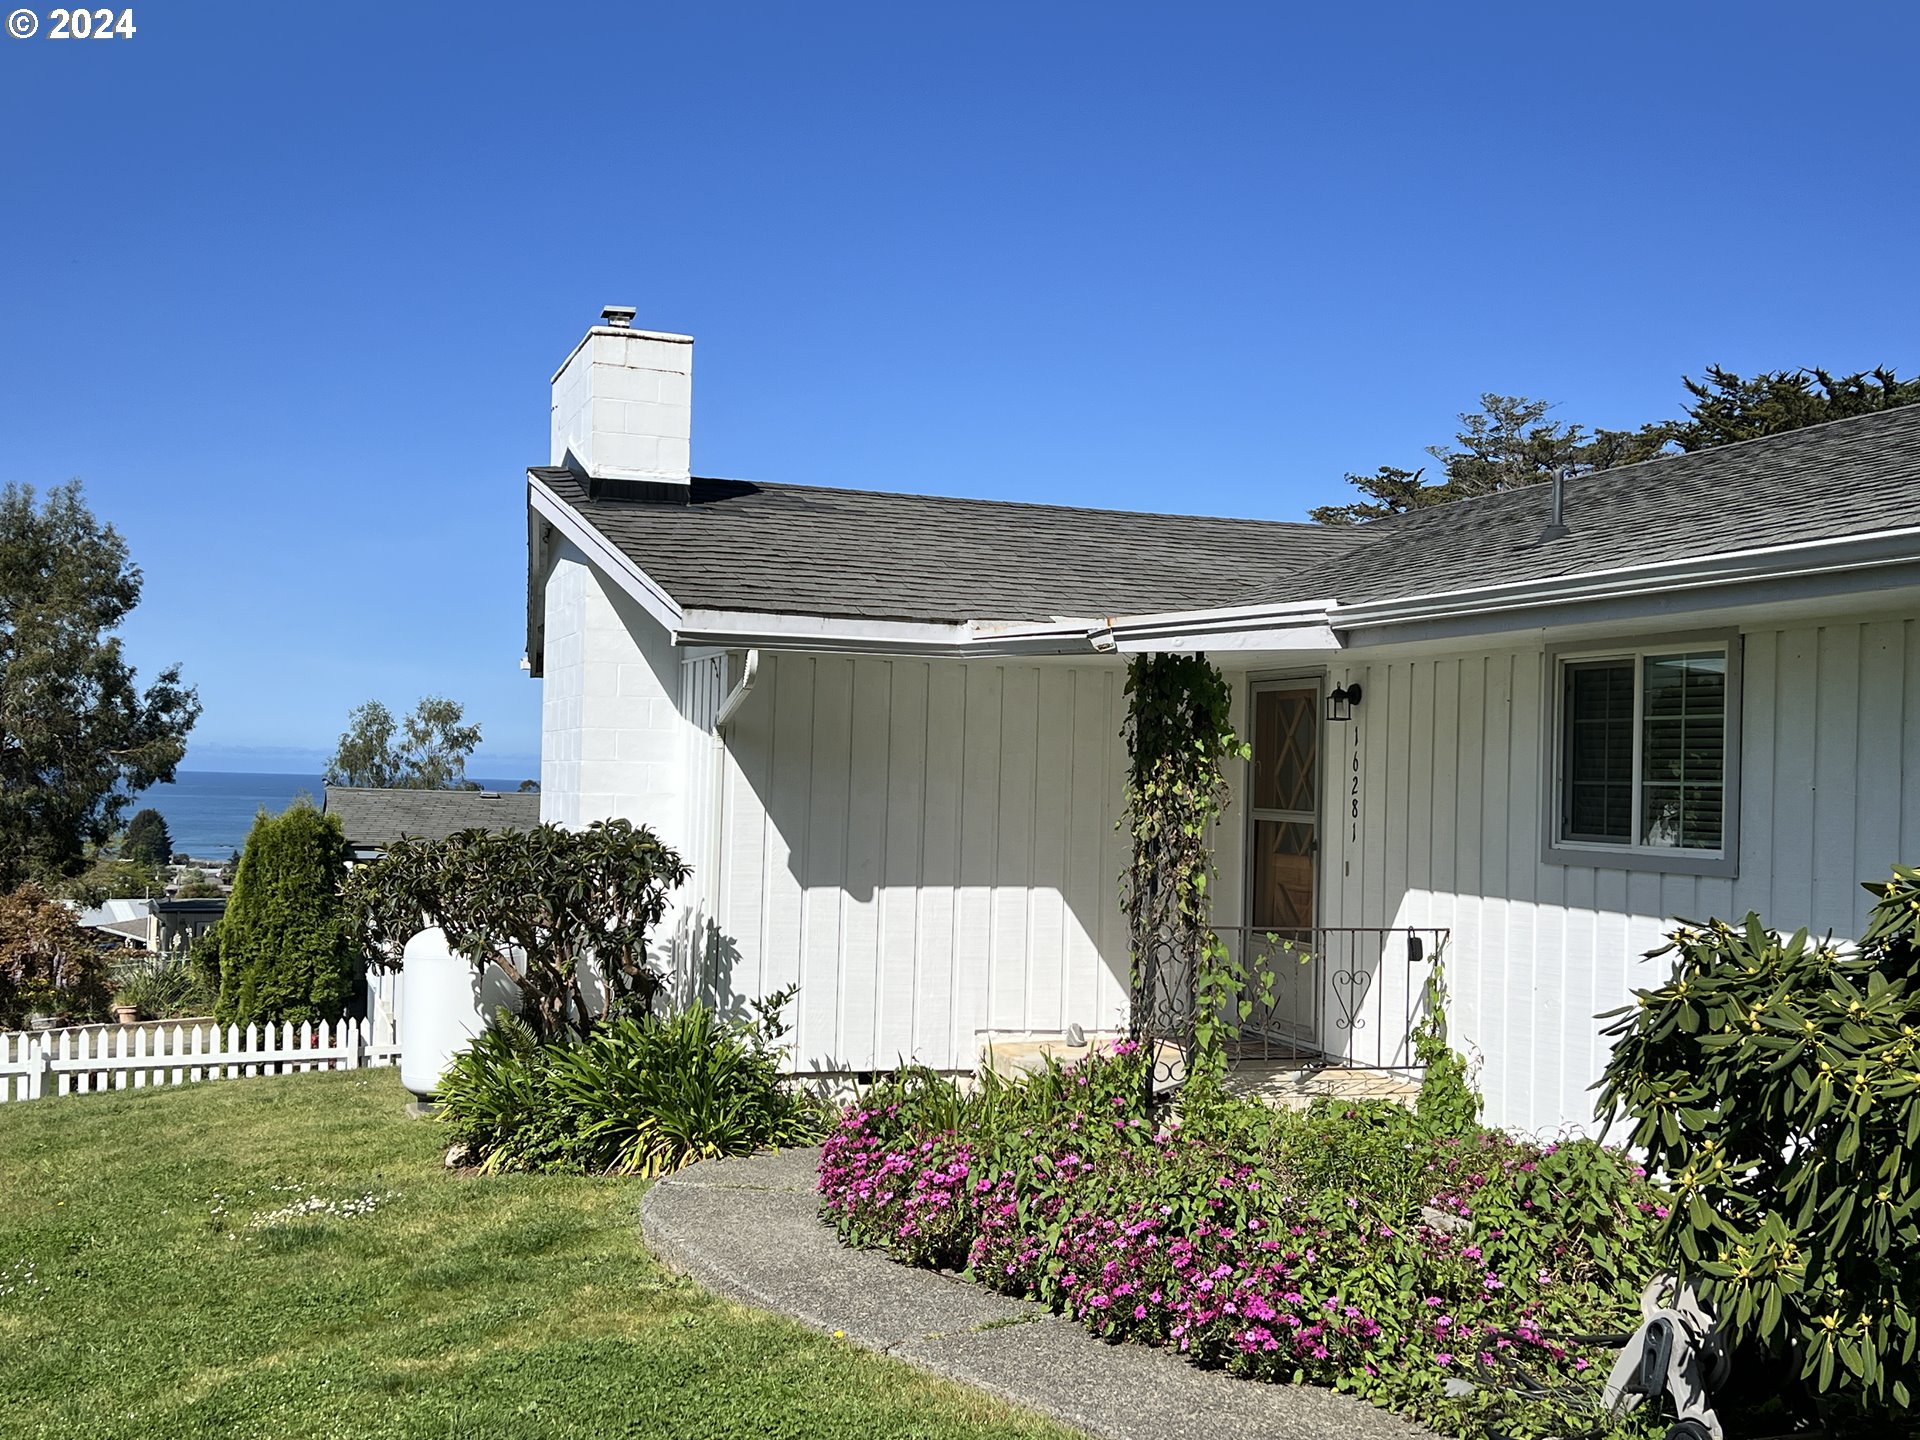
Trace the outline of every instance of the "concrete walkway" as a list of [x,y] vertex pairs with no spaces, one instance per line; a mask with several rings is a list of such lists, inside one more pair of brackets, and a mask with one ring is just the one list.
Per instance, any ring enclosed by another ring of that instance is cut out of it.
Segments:
[[662,1261],[722,1296],[773,1311],[1041,1412],[1107,1440],[1433,1440],[1430,1432],[1362,1402],[1323,1389],[1255,1383],[1200,1369],[1163,1350],[1105,1342],[1037,1304],[1011,1299],[953,1277],[898,1264],[875,1253],[849,1250],[818,1217],[814,1188],[817,1149],[698,1164],[653,1185],[641,1202],[641,1220],[647,1244]]

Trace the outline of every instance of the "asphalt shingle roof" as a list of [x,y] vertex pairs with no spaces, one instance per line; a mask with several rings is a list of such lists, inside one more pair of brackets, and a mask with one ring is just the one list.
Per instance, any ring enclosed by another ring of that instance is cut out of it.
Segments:
[[325,786],[323,810],[340,818],[348,843],[356,849],[380,849],[401,838],[440,839],[465,829],[529,829],[539,823],[540,796],[536,793],[360,788]]
[[1565,537],[1544,542],[1539,538],[1550,517],[1550,486],[1536,486],[1448,504],[1355,527],[1363,543],[1338,558],[1274,581],[1240,586],[1219,603],[1238,604],[1336,596],[1345,603],[1433,594],[1505,582],[1572,576],[1675,559],[1920,525],[1920,406],[1912,406],[1571,478],[1565,486]]
[[578,477],[563,468],[531,471],[685,607],[934,621],[1088,618],[1208,607],[1254,572],[1276,577],[1348,550],[1357,538],[1350,532],[1306,523],[1198,517],[695,478],[687,505],[589,498]]
[[1330,597],[1346,603],[1432,594],[1511,581],[1572,576],[1637,564],[1920,524],[1920,405],[1577,477],[1566,485],[1566,537],[1542,543],[1551,487],[1528,487],[1350,527],[1144,513],[696,478],[687,505],[591,497],[573,472],[552,467],[530,472],[686,607],[937,621],[1091,618]]

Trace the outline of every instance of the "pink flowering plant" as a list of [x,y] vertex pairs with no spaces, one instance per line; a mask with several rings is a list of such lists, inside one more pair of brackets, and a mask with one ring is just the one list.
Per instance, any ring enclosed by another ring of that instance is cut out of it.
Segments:
[[[1170,1348],[1201,1364],[1254,1379],[1333,1386],[1462,1436],[1662,1433],[1650,1413],[1609,1431],[1597,1403],[1611,1354],[1581,1336],[1632,1329],[1668,1199],[1624,1153],[1589,1142],[1536,1146],[1491,1131],[1439,1134],[1397,1105],[1325,1103],[1300,1116],[1191,1087],[1176,1119],[1151,1119],[1140,1110],[1142,1055],[1124,1043],[1018,1084],[991,1082],[971,1097],[924,1071],[880,1086],[847,1112],[822,1153],[822,1212],[850,1243],[885,1248],[907,1262],[967,1271],[979,1282],[1072,1315],[1101,1337]],[[1448,1379],[1470,1381],[1471,1394],[1448,1394]]]

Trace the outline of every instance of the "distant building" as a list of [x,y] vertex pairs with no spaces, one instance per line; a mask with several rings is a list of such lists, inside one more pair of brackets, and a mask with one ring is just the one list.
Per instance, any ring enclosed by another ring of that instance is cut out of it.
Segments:
[[377,857],[396,841],[405,838],[435,840],[469,829],[499,830],[532,828],[540,822],[540,796],[536,793],[508,793],[489,791],[361,788],[325,786],[322,810],[339,818],[355,860],[360,863]]
[[125,948],[144,950],[156,956],[183,959],[194,943],[221,921],[227,902],[223,897],[188,899],[152,898],[116,898],[80,911],[79,924],[119,940]]
[[[378,858],[400,839],[438,840],[465,830],[531,829],[540,823],[540,796],[536,793],[507,793],[491,791],[340,787],[324,786],[323,812],[339,818],[354,862],[359,865]],[[397,1034],[400,998],[397,974],[368,971],[364,993],[356,999],[356,1007],[377,1025],[394,1027],[378,1032]]]

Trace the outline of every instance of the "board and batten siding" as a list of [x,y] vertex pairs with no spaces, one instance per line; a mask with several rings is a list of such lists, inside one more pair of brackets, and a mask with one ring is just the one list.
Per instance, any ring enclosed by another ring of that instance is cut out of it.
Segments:
[[1344,762],[1353,737],[1345,724],[1325,726],[1327,830],[1321,872],[1323,925],[1447,927],[1451,1026],[1456,1042],[1479,1059],[1490,1122],[1530,1131],[1592,1125],[1593,1085],[1607,1057],[1596,1014],[1630,1002],[1630,992],[1663,979],[1668,962],[1646,962],[1673,917],[1737,919],[1755,910],[1773,927],[1858,935],[1872,903],[1860,882],[1884,877],[1893,861],[1920,858],[1920,618],[1904,617],[1745,629],[1738,878],[1697,877],[1544,862],[1541,853],[1547,659],[1544,649],[1503,650],[1336,667],[1335,676],[1362,681],[1366,701],[1355,713],[1362,755],[1359,833],[1336,819],[1346,804]]
[[757,684],[728,726],[719,891],[710,897],[720,945],[703,983],[723,1004],[757,997],[797,982],[792,1053],[800,1071],[844,1074],[918,1063],[970,1072],[988,1038],[1058,1034],[1072,1024],[1109,1034],[1126,1026],[1127,948],[1117,896],[1125,839],[1117,831],[1125,768],[1122,668],[1042,663],[930,660],[763,653]]

